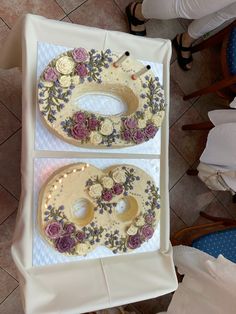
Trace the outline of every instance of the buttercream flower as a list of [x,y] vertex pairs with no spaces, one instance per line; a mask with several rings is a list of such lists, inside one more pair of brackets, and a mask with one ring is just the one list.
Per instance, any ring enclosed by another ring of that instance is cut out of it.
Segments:
[[145,223],[144,217],[142,216],[141,216],[137,218],[136,223],[137,226],[143,226]]
[[51,81],[45,81],[44,83],[44,87],[51,87],[55,84]]
[[52,239],[56,239],[61,235],[63,230],[62,225],[58,222],[52,222],[48,224],[45,229],[45,234],[46,234],[48,238]]
[[86,255],[90,247],[88,247],[90,246],[84,243],[79,243],[81,244],[77,244],[76,248],[76,252],[80,255]]
[[57,80],[58,76],[58,74],[56,70],[52,67],[47,67],[45,71],[44,72],[44,79],[47,81],[55,82]]
[[89,188],[89,192],[88,192],[90,196],[94,198],[98,198],[101,197],[103,189],[101,185],[101,184],[98,183],[93,185]]
[[81,124],[83,124],[85,121],[86,117],[84,113],[82,112],[76,112],[73,117],[76,123]]
[[102,141],[102,137],[100,133],[95,131],[92,131],[90,134],[90,142],[93,144],[97,145],[101,143]]
[[130,141],[132,138],[132,134],[131,130],[127,129],[125,129],[122,133],[122,135],[121,135],[124,140],[126,141]]
[[153,236],[154,230],[150,225],[147,224],[143,226],[141,230],[141,234],[145,239],[149,239]]
[[102,198],[103,200],[108,202],[111,201],[111,200],[113,197],[112,191],[107,189],[106,189],[104,190],[103,190],[102,194]]
[[139,129],[138,129],[134,131],[132,135],[132,138],[135,143],[139,144],[145,141],[145,136],[144,132]]
[[127,233],[129,235],[135,235],[137,233],[138,229],[138,228],[133,225],[132,225],[128,228]]
[[100,130],[100,133],[103,135],[108,135],[112,134],[113,130],[113,125],[111,121],[112,120],[106,119],[102,122]]
[[85,62],[87,60],[88,56],[88,51],[87,53],[86,49],[82,48],[75,48],[72,52],[73,59],[77,62]]
[[131,249],[135,249],[139,247],[140,247],[142,242],[139,234],[134,234],[136,235],[130,235],[128,239],[127,246]]
[[111,189],[113,186],[114,182],[112,178],[108,176],[106,176],[102,178],[101,181],[102,184],[104,188],[109,189]]
[[149,224],[151,224],[153,222],[154,218],[155,217],[151,214],[147,214],[146,216],[145,214],[145,222]]
[[124,190],[122,185],[118,183],[116,183],[113,187],[113,189],[112,190],[115,195],[119,195],[123,193],[123,189]]
[[74,224],[70,223],[71,224],[66,224],[64,227],[64,229],[65,233],[69,234],[74,233],[76,229]]
[[62,56],[64,57],[59,58],[56,63],[56,69],[59,73],[64,74],[66,75],[71,73],[73,71],[75,64],[72,58],[67,56]]
[[131,129],[133,129],[137,127],[137,123],[138,124],[136,119],[134,118],[127,118],[127,119],[123,121],[125,122],[123,122],[125,127]]
[[59,78],[59,82],[62,87],[69,87],[71,83],[71,80],[70,76],[64,75]]
[[100,122],[94,117],[90,117],[92,118],[87,119],[87,126],[89,130],[93,131],[97,130],[96,129],[100,124]]
[[146,111],[145,109],[144,115],[147,120],[152,118],[152,114],[148,108]]
[[126,176],[125,171],[121,170],[117,170],[112,173],[113,180],[117,183],[125,183],[126,181]]
[[142,119],[139,119],[138,122],[138,127],[142,129],[145,128],[147,123],[146,124],[146,120]]
[[58,251],[62,253],[69,252],[74,248],[75,244],[76,244],[75,239],[71,238],[70,235],[65,235],[65,236],[58,238],[55,245]]
[[83,242],[85,238],[86,237],[84,232],[80,231],[77,231],[76,235],[75,236],[78,242]]
[[80,125],[81,124],[76,124],[71,130],[71,134],[73,137],[74,138],[80,140],[84,140],[88,137],[89,133],[89,132],[85,127]]
[[75,70],[78,75],[82,78],[86,77],[88,73],[88,72],[87,68],[85,64],[79,64],[77,65]]
[[158,129],[157,128],[157,127],[152,124],[149,124],[145,129],[145,133],[148,139],[149,138],[153,138],[156,134]]
[[152,119],[151,119],[154,125],[158,127],[159,125],[160,127],[163,118],[164,112],[159,112],[158,114],[154,114],[152,117]]
[[72,82],[76,85],[80,83],[80,77],[77,75],[73,76],[72,77]]

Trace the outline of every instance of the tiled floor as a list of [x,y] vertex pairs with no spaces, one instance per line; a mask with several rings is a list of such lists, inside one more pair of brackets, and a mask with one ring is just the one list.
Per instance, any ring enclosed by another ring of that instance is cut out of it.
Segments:
[[[188,74],[180,70],[173,54],[171,69],[171,97],[170,120],[170,191],[171,213],[171,233],[185,226],[206,222],[199,218],[199,211],[204,210],[212,214],[228,217],[236,217],[235,205],[231,203],[230,195],[223,193],[213,193],[196,177],[189,177],[185,173],[189,166],[195,165],[203,149],[207,134],[206,132],[182,131],[181,127],[184,123],[199,122],[207,120],[207,110],[224,107],[226,103],[219,98],[211,95],[184,102],[182,98],[183,94],[194,90],[207,84],[216,78],[217,72],[215,68],[215,55],[210,50],[194,55],[194,67]],[[0,70],[0,163],[1,167],[0,178],[0,313],[9,314],[19,314],[23,313],[21,305],[16,271],[10,255],[10,247],[20,192],[20,169],[21,117],[21,76],[18,70],[14,69],[6,71]],[[0,13],[0,45],[3,44],[18,16],[26,12],[30,12],[51,18],[65,21],[127,32],[127,25],[124,13],[124,7],[131,1],[127,0],[27,0],[10,0],[1,2]],[[147,27],[149,37],[160,37],[172,39],[176,33],[184,31],[187,25],[186,21],[177,19],[170,21],[149,21]],[[166,309],[171,299],[172,294],[159,298],[137,303],[130,306],[136,313],[153,314]]]

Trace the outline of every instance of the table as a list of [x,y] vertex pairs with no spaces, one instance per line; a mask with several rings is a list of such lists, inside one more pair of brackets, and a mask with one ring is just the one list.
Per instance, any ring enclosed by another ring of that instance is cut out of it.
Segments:
[[[111,257],[52,265],[38,266],[33,266],[33,214],[34,195],[33,190],[35,160],[41,158],[71,158],[92,157],[90,152],[41,150],[36,149],[35,144],[36,110],[36,94],[37,42],[44,42],[68,47],[83,46],[89,48],[104,49],[109,47],[114,51],[126,51],[128,42],[130,51],[134,58],[163,63],[163,77],[166,100],[169,106],[169,66],[171,54],[171,45],[170,40],[142,38],[138,38],[131,35],[70,24],[51,20],[38,16],[28,14],[20,19],[11,32],[1,54],[0,61],[0,66],[6,69],[17,66],[21,66],[22,72],[22,102],[23,106],[22,127],[22,159],[21,163],[22,179],[22,191],[12,249],[12,254],[19,273],[20,284],[25,312],[30,314],[79,313],[125,304],[159,296],[170,292],[176,289],[177,283],[172,257],[172,248],[169,241],[169,202],[168,179],[168,109],[161,133],[161,155],[132,154],[120,154],[110,153],[109,158],[141,158],[148,159],[152,158],[160,160],[160,185],[161,199],[160,238],[160,249],[152,252]],[[99,158],[106,158],[108,153],[100,152],[95,155]]]

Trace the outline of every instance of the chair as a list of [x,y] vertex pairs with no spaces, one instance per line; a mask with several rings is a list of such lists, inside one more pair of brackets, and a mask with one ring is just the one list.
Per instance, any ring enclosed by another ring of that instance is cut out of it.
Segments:
[[174,234],[171,240],[173,246],[178,245],[186,245],[191,246],[200,250],[212,256],[217,257],[220,253],[226,258],[236,263],[236,220],[218,217],[214,217],[207,214],[203,212],[199,212],[201,216],[210,220],[214,222],[211,223],[189,227],[182,229]]
[[221,53],[220,60],[221,58],[222,78],[220,81],[215,82],[211,85],[207,87],[201,89],[184,96],[183,99],[186,100],[199,96],[210,93],[216,93],[220,96],[230,100],[236,95],[236,59],[235,55],[236,49],[236,21],[235,21],[213,36],[197,45],[193,46],[192,53],[202,50],[208,47],[214,46],[218,44],[222,43],[221,49]]

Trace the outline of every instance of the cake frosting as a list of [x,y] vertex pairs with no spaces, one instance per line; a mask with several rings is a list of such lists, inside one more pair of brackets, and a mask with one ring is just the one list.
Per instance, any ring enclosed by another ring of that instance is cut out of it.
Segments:
[[[115,67],[113,63],[120,57],[109,49],[102,51],[96,51],[95,49],[87,50],[83,48],[76,48],[60,55],[51,61],[40,76],[38,86],[38,102],[39,108],[46,126],[57,136],[73,145],[92,148],[125,147],[140,144],[153,138],[161,125],[164,116],[165,108],[164,92],[158,78],[154,76],[151,70],[136,79],[132,79],[132,75],[143,68],[143,64],[132,57],[128,57],[120,66]],[[103,115],[96,112],[96,104],[94,104],[94,112],[83,110],[79,108],[79,98],[83,95],[91,93],[96,94],[112,95],[118,98],[127,105],[127,111],[117,115]]]
[[102,170],[91,165],[79,163],[69,165],[59,169],[54,173],[50,177],[41,190],[39,199],[38,216],[38,224],[40,233],[47,243],[55,250],[62,254],[71,255],[85,255],[99,246],[104,246],[111,250],[114,254],[129,252],[138,248],[151,239],[153,235],[159,219],[160,199],[158,189],[152,179],[146,172],[139,168],[131,165],[118,165]]

